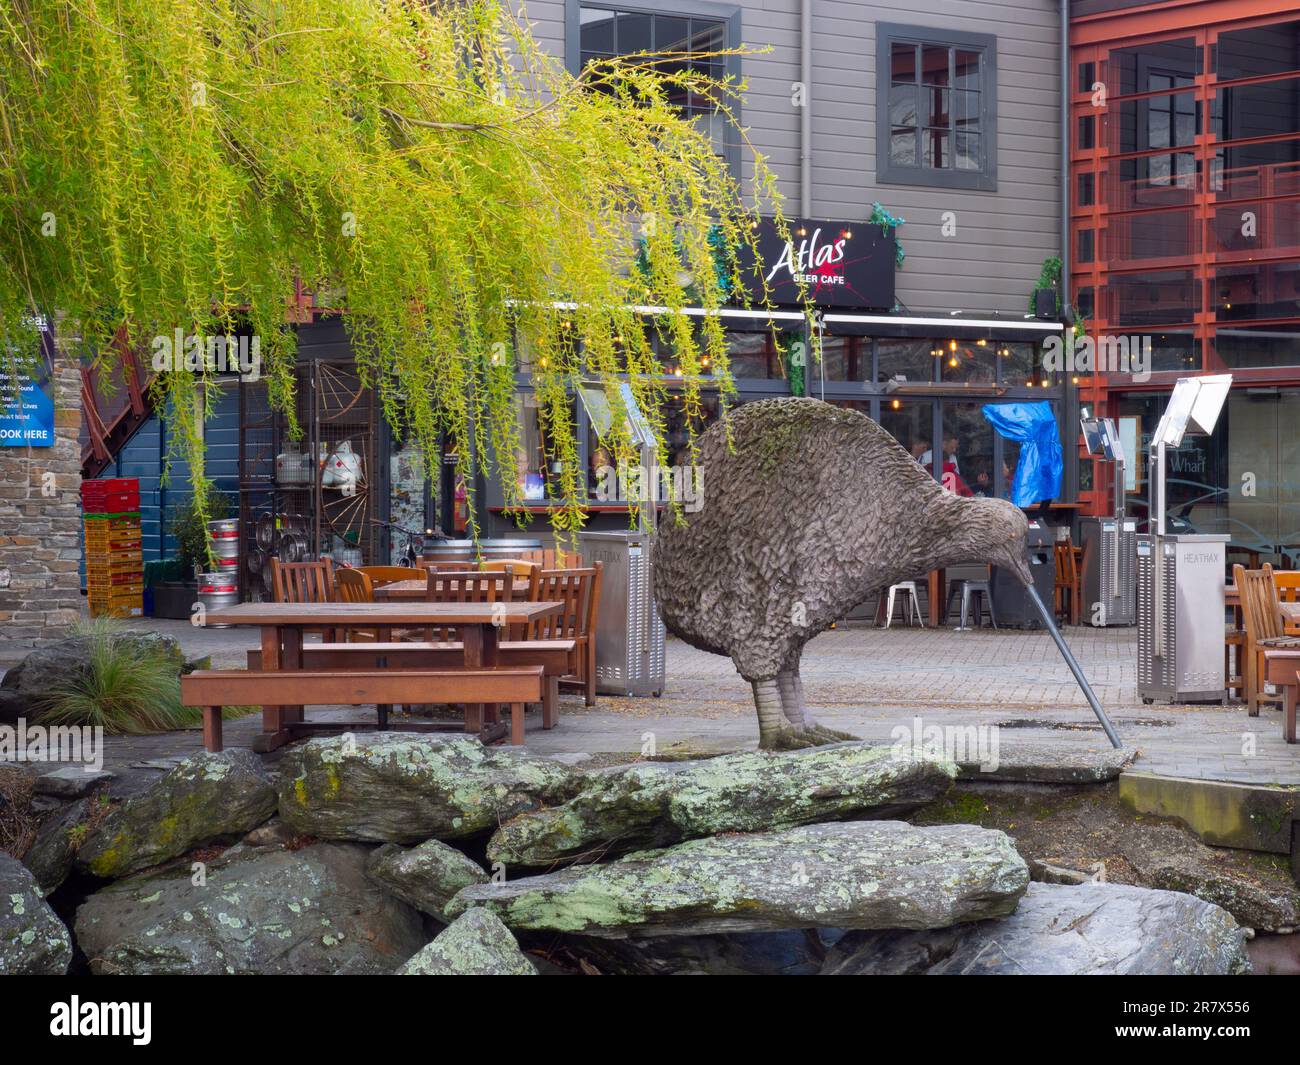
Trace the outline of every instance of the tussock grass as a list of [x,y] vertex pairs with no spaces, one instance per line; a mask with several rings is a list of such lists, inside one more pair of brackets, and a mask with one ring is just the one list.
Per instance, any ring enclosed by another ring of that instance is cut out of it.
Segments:
[[[124,638],[128,630],[119,622],[105,616],[80,625],[77,634],[90,639],[89,669],[70,670],[45,693],[33,708],[35,722],[47,726],[101,726],[106,734],[121,735],[150,733],[192,727],[201,723],[202,710],[181,705],[180,676],[174,660],[139,642]],[[243,716],[253,708],[227,708],[224,717]]]

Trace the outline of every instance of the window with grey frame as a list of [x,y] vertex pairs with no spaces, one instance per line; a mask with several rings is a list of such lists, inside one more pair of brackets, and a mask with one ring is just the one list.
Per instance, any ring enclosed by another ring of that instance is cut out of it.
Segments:
[[996,37],[924,27],[877,24],[877,178],[880,182],[990,191],[996,190]]
[[[739,59],[715,54],[739,43],[739,7],[698,0],[686,0],[667,11],[664,4],[647,4],[634,0],[624,3],[568,0],[568,66],[576,74],[592,62],[644,52],[673,53],[656,64],[664,71],[691,70],[720,81],[728,74],[739,75]],[[718,153],[734,167],[738,164],[737,145],[729,143],[725,120],[708,97],[677,87],[670,93],[670,102],[707,132]]]

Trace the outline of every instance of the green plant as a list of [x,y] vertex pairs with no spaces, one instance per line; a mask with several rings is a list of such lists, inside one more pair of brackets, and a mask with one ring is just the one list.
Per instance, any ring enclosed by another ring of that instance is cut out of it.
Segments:
[[201,722],[202,709],[181,706],[180,675],[174,659],[141,641],[122,638],[130,633],[121,622],[103,616],[78,626],[76,634],[88,638],[90,648],[85,669],[68,670],[32,706],[33,721],[45,726],[102,727],[107,734],[137,734],[189,727]]
[[[120,360],[128,348],[156,369],[155,405],[169,414],[173,455],[188,466],[198,515],[211,517],[201,424],[220,387],[201,355],[204,340],[242,329],[256,340],[270,402],[295,432],[295,334],[286,320],[286,301],[300,285],[325,307],[342,310],[358,368],[396,434],[419,448],[432,481],[444,449],[457,455],[455,477],[470,491],[470,534],[478,535],[473,489],[478,474],[497,479],[517,514],[515,372],[530,372],[556,460],[565,508],[554,523],[561,540],[570,543],[582,521],[586,485],[569,416],[568,382],[583,377],[604,382],[612,409],[625,413],[616,383],[625,374],[642,411],[664,441],[662,367],[636,305],[663,307],[655,325],[682,372],[685,408],[697,411],[703,358],[722,394],[734,393],[721,318],[707,315],[698,334],[683,309],[690,299],[713,311],[743,287],[741,250],[757,255],[755,221],[766,212],[788,236],[774,176],[734,117],[744,82],[707,77],[710,54],[604,57],[574,75],[534,40],[525,15],[503,0],[294,0],[290,4],[256,0],[28,0],[0,12],[0,349],[27,360],[38,352],[34,313],[58,314],[61,335],[80,337],[94,365]],[[675,99],[708,100],[751,159],[743,188],[704,125],[683,118]],[[608,445],[618,463],[637,461],[623,418]],[[171,337],[195,341],[195,365],[180,367]],[[644,236],[644,270],[631,268]]]
[[900,267],[904,264],[905,253],[902,243],[897,237],[897,230],[906,220],[893,214],[879,202],[873,202],[871,215],[868,220],[872,224],[878,224],[884,226],[887,231],[893,231],[896,244],[896,265]]
[[211,554],[211,540],[207,528],[207,521],[224,519],[229,515],[230,505],[228,497],[214,492],[207,497],[206,512],[201,508],[198,496],[191,496],[177,509],[168,527],[168,531],[177,542],[177,551],[184,577],[190,577],[196,563],[206,569],[215,564]]
[[[1062,259],[1058,256],[1050,256],[1045,259],[1042,265],[1037,283],[1034,288],[1034,292],[1044,289],[1056,289],[1056,310],[1059,314],[1061,310],[1061,295],[1059,289],[1062,273]],[[1031,314],[1036,311],[1034,295],[1031,291],[1028,303],[1028,309]]]

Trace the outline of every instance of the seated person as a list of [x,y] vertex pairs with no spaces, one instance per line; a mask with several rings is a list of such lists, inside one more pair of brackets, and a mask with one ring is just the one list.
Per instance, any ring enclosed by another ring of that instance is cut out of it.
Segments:
[[517,485],[520,497],[523,501],[536,501],[543,500],[546,494],[545,483],[541,473],[529,468],[527,451],[521,448],[516,451],[516,465]]

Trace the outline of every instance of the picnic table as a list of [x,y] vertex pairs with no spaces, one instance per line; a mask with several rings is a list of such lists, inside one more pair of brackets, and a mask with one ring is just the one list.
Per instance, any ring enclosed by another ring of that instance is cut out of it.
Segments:
[[[563,611],[562,602],[443,603],[389,601],[372,603],[246,603],[207,612],[207,624],[258,627],[261,631],[261,668],[263,672],[287,672],[302,669],[304,629],[455,628],[463,648],[463,665],[466,670],[490,669],[498,665],[499,630],[514,625],[526,625]],[[258,751],[271,751],[291,741],[295,731],[304,731],[302,706],[283,705],[263,707],[263,731],[254,745]],[[482,721],[482,705],[475,716],[467,709],[467,718]]]

